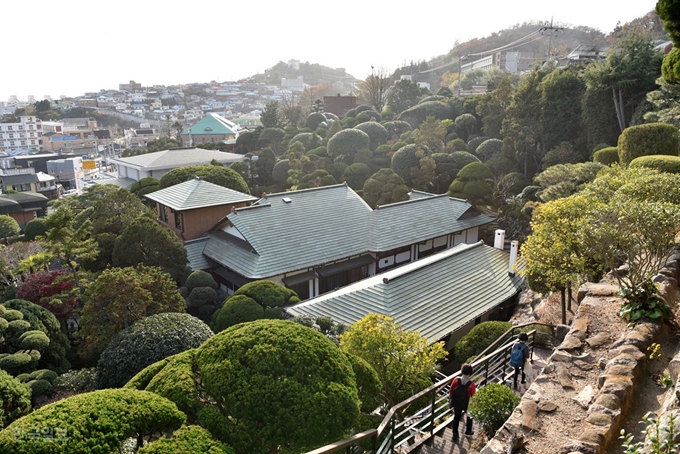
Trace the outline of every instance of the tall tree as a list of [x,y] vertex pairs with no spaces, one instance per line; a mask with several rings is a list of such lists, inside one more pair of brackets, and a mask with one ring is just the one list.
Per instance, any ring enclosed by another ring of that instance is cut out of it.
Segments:
[[422,88],[418,86],[417,82],[407,79],[403,79],[396,82],[391,90],[390,90],[387,101],[387,106],[391,112],[397,115],[403,111],[413,106],[427,93],[427,89]]
[[381,112],[386,104],[391,84],[391,78],[387,70],[381,67],[377,68],[377,69],[371,66],[372,72],[366,79],[359,84],[360,96],[361,98],[366,100],[377,112]]
[[260,116],[260,120],[264,128],[279,128],[281,124],[279,109],[279,102],[275,100],[267,103],[264,108]]

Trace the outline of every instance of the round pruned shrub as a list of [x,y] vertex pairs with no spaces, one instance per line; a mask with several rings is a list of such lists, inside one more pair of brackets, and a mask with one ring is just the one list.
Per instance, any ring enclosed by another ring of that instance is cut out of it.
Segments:
[[354,127],[354,128],[362,131],[369,135],[370,142],[369,146],[370,150],[374,151],[377,147],[386,143],[388,139],[388,132],[386,128],[379,123],[375,121],[367,121],[369,122],[362,123]]
[[403,147],[394,153],[392,157],[391,168],[394,172],[402,178],[406,184],[410,186],[412,179],[412,169],[419,169],[421,157],[418,154],[418,150],[415,144],[411,144]]
[[398,141],[392,145],[391,150],[392,152],[396,152],[397,151],[401,148],[407,145],[407,143],[403,141]]
[[16,236],[20,233],[20,229],[19,225],[16,220],[8,215],[0,215],[0,238],[4,238]]
[[229,327],[240,323],[252,321],[264,318],[264,309],[254,300],[244,295],[236,295],[226,300],[220,309],[213,314],[211,324],[213,331],[217,333]]
[[0,401],[3,405],[0,405],[0,430],[13,421],[28,413],[31,408],[31,392],[28,386],[22,383],[17,379],[14,378],[4,371],[0,369]]
[[197,287],[209,287],[215,290],[219,289],[218,288],[218,284],[210,274],[202,270],[195,270],[190,274],[185,283],[185,286],[189,292],[190,292]]
[[489,139],[489,137],[483,136],[476,136],[476,137],[469,139],[468,143],[467,144],[467,151],[470,153],[476,153],[477,148],[484,142]]
[[214,334],[209,327],[199,319],[188,314],[178,313],[162,313],[140,320],[128,328],[118,333],[102,354],[97,365],[97,384],[99,388],[121,387],[145,367],[167,357],[199,346]]
[[680,83],[680,49],[674,46],[672,50],[664,57],[661,68],[661,72],[664,80],[670,84],[676,84]]
[[147,445],[136,452],[139,454],[169,454],[173,453],[210,454],[234,454],[234,449],[213,438],[210,432],[197,425],[184,426],[174,432],[172,436],[168,438],[162,438]]
[[388,131],[388,140],[396,140],[404,133],[412,130],[411,126],[408,122],[396,120],[392,121],[388,121],[383,123],[384,128]]
[[663,172],[676,174],[680,173],[680,157],[676,156],[658,155],[653,155],[649,156],[643,156],[636,158],[630,162],[629,167],[634,168],[642,167],[655,169]]
[[289,143],[289,146],[296,142],[300,142],[304,146],[306,151],[316,148],[321,145],[321,138],[317,135],[313,133],[309,132],[304,132],[298,134],[291,139]]
[[188,297],[187,304],[189,308],[198,308],[205,305],[210,304],[214,304],[217,297],[217,293],[213,288],[207,287],[195,287],[190,293]]
[[73,396],[43,407],[15,421],[0,433],[0,451],[4,454],[57,453],[73,452],[88,453],[117,451],[126,439],[159,434],[177,429],[183,424],[186,418],[173,402],[154,393],[129,389],[97,391]]
[[32,220],[28,222],[24,228],[24,239],[28,241],[33,241],[39,236],[43,236],[47,233],[47,228],[45,224],[45,218],[38,218]]
[[326,116],[321,112],[311,112],[307,117],[305,123],[305,127],[310,129],[315,130],[323,123],[327,120]]
[[447,143],[446,148],[446,152],[451,152],[449,153],[458,152],[467,152],[467,145],[464,140],[463,140],[459,138],[455,138]]
[[93,391],[97,389],[96,382],[96,368],[92,367],[69,371],[57,377],[53,383],[53,388],[55,392],[70,393],[78,394]]
[[610,165],[619,162],[619,151],[617,147],[606,147],[598,150],[594,152],[593,157],[593,161],[605,165]]
[[521,400],[519,396],[516,396],[508,386],[497,383],[490,383],[477,391],[470,401],[469,406],[469,412],[472,417],[482,428],[487,435],[491,437],[502,427],[505,422],[510,416]]
[[327,154],[332,158],[346,157],[346,162],[351,163],[354,157],[359,150],[369,149],[371,140],[368,134],[358,129],[346,129],[337,133],[329,139],[327,146]]
[[280,183],[286,183],[288,178],[288,172],[290,169],[290,164],[288,159],[282,159],[277,162],[274,166],[272,172],[272,177],[275,182]]
[[619,161],[626,166],[634,159],[641,156],[656,155],[665,155],[678,156],[680,149],[680,132],[677,127],[669,124],[659,123],[650,123],[630,127],[624,130],[620,136],[618,144],[619,156]]
[[502,152],[503,145],[503,141],[498,139],[489,139],[479,144],[476,150],[476,154],[481,157],[483,161],[487,161],[489,159],[494,155]]
[[510,322],[494,321],[488,321],[479,324],[474,327],[455,344],[455,358],[462,363],[466,362],[470,358],[479,354],[513,326]]

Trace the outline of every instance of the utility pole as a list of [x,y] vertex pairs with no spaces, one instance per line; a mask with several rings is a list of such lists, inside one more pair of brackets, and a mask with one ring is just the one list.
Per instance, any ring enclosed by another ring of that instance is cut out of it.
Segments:
[[556,35],[556,34],[564,29],[560,27],[555,27],[553,24],[553,17],[551,17],[551,21],[550,26],[542,27],[539,31],[540,35],[549,36],[549,43],[547,55],[547,61],[551,61],[551,49],[552,37]]

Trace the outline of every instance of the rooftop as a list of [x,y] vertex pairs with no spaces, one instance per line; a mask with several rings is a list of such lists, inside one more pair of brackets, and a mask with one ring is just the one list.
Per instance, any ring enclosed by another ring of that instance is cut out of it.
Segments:
[[256,201],[258,198],[231,189],[208,182],[197,177],[191,180],[156,191],[145,195],[146,198],[162,204],[169,207],[174,210],[183,211],[206,207]]

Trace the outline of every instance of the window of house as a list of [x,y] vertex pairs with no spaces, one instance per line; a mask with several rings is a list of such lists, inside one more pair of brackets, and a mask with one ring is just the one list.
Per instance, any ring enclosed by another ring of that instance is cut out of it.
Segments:
[[19,185],[14,185],[14,190],[16,190],[18,192],[27,192],[31,190],[31,185],[29,184],[21,184]]
[[160,220],[164,221],[162,222],[167,222],[168,218],[168,211],[167,207],[161,204],[159,204],[159,214]]
[[178,230],[183,231],[183,213],[179,212],[175,212],[175,226]]
[[14,134],[10,133],[9,136],[10,139],[14,138]]
[[13,126],[9,125],[7,129],[9,130],[13,130]]
[[23,130],[23,125],[19,125],[18,128],[19,130]]

